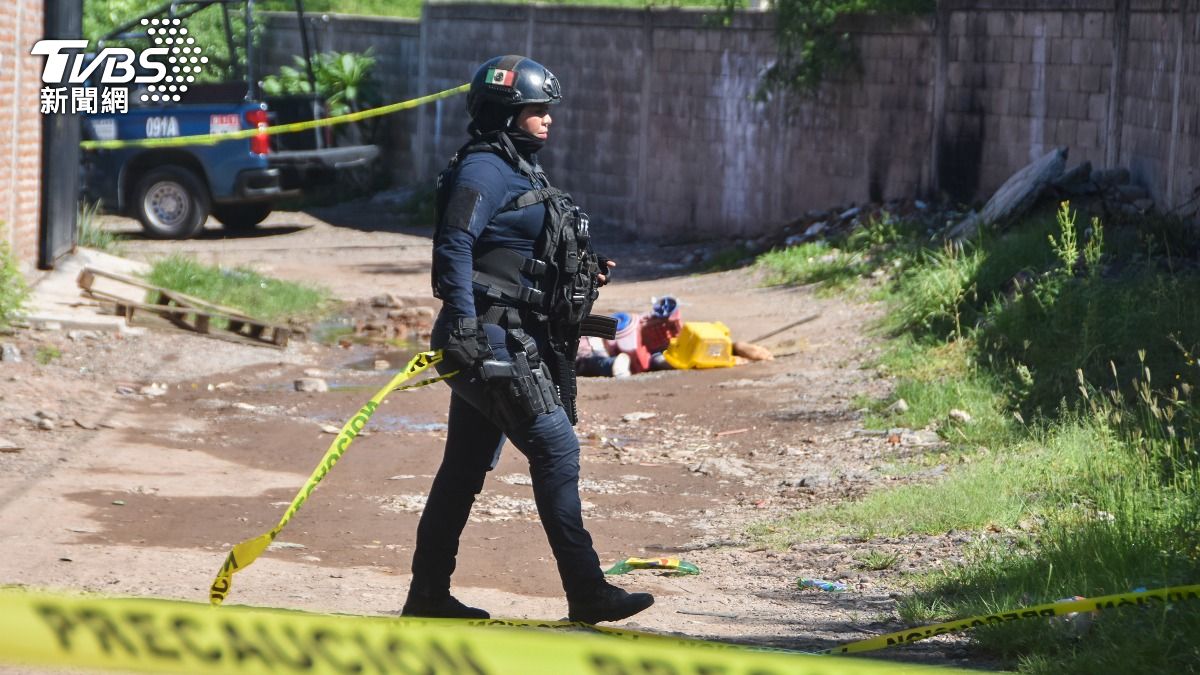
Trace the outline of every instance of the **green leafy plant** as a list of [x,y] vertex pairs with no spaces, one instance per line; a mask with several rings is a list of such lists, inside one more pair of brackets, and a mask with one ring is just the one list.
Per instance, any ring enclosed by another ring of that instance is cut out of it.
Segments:
[[[776,14],[775,29],[777,58],[760,79],[757,97],[763,99],[776,92],[787,92],[810,96],[830,77],[857,65],[857,57],[850,34],[841,29],[839,24],[845,17],[875,14],[920,14],[936,10],[936,0],[771,0]],[[717,0],[724,25],[729,25],[734,11],[742,4],[742,0]]]
[[[232,35],[233,53],[230,53],[222,7],[215,4],[197,12],[186,19],[185,27],[209,60],[196,76],[199,83],[227,81],[244,78],[246,64],[244,50],[246,30],[243,7],[237,4],[229,6],[229,28]],[[162,0],[83,0],[83,36],[91,41],[91,47],[95,48],[98,39],[124,23],[167,4]],[[127,46],[133,48],[143,48],[151,46],[148,39],[138,38],[118,41],[104,46]],[[251,30],[257,32],[261,22],[256,22]],[[180,11],[189,10],[190,6],[179,6]]]
[[1048,237],[1050,244],[1056,255],[1061,266],[1061,272],[1066,276],[1073,276],[1075,268],[1079,259],[1079,246],[1075,223],[1075,213],[1070,208],[1069,202],[1065,201],[1060,204],[1057,214],[1057,220],[1060,230],[1060,236],[1056,239],[1052,234]]
[[[0,327],[9,327],[28,297],[28,287],[17,262],[8,244],[0,239]],[[0,228],[0,234],[4,230]]]
[[[339,115],[357,111],[378,102],[377,86],[371,73],[377,61],[369,47],[364,53],[342,52],[326,52],[314,56],[312,64],[316,83],[316,93],[326,101],[330,115]],[[306,94],[314,93],[307,74],[307,67],[302,57],[294,56],[294,66],[282,66],[278,75],[267,76],[262,83],[263,92],[271,96]]]

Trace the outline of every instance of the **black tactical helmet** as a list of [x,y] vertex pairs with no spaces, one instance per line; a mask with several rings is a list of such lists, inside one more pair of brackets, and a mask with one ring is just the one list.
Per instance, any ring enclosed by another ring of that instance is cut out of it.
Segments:
[[507,55],[492,58],[482,64],[472,79],[467,98],[467,108],[472,119],[477,118],[481,110],[490,104],[500,107],[511,108],[536,103],[557,104],[561,99],[560,85],[556,77],[545,67],[533,60],[519,55]]

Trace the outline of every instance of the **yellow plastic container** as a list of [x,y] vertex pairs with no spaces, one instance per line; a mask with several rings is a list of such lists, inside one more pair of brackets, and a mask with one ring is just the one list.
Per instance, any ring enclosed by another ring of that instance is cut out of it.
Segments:
[[664,353],[664,358],[673,368],[680,369],[730,367],[735,365],[729,328],[720,322],[684,322],[680,335],[672,339],[668,348]]

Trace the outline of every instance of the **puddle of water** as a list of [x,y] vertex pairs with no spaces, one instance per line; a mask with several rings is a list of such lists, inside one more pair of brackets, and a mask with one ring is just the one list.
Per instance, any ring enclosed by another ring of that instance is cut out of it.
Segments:
[[330,345],[335,344],[344,339],[354,341],[354,322],[351,317],[343,316],[335,316],[324,319],[313,324],[309,332],[310,339],[315,343]]
[[[422,421],[412,417],[401,415],[390,415],[378,413],[370,418],[367,427],[368,429],[386,432],[402,431],[431,432],[445,431],[447,427],[446,423],[440,422]],[[317,414],[309,417],[321,425],[329,424],[335,426],[339,426],[345,423],[345,419],[337,419],[333,414]]]
[[309,332],[310,340],[317,343],[327,345],[347,344],[356,345],[384,345],[400,349],[409,349],[414,351],[420,351],[425,348],[410,338],[414,335],[384,339],[378,336],[356,333],[356,321],[353,317],[342,315],[323,319],[313,324]]
[[[413,356],[422,350],[418,349],[410,343],[405,343],[397,346],[403,347],[399,350],[387,351],[381,353],[373,352],[370,356],[343,363],[340,367],[353,370],[366,371],[387,372],[393,374],[406,366]],[[387,361],[387,368],[376,368],[376,361]]]

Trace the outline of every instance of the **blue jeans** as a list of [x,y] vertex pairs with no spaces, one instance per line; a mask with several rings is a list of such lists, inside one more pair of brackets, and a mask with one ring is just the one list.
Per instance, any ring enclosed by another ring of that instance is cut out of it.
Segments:
[[[500,421],[488,418],[488,393],[483,382],[472,373],[464,372],[447,380],[452,392],[444,457],[433,484],[418,527],[416,548],[413,560],[413,588],[437,593],[449,589],[461,535],[476,496],[481,492],[486,474],[497,465],[506,436],[528,459],[538,513],[553,552],[567,598],[584,597],[604,580],[591,538],[583,524],[578,486],[580,445],[565,411],[560,407],[513,428],[504,428]],[[501,326],[484,325],[496,359],[510,361]],[[447,329],[440,316],[431,341],[435,349],[445,344]],[[545,341],[538,340],[544,352]]]

